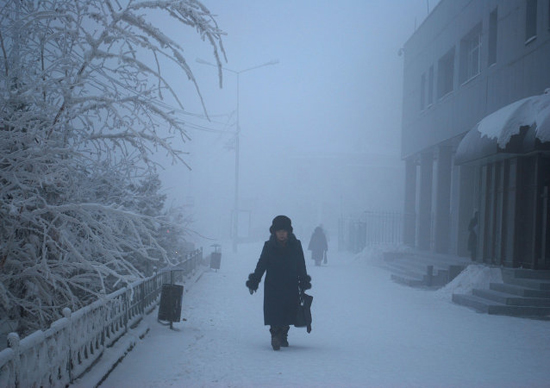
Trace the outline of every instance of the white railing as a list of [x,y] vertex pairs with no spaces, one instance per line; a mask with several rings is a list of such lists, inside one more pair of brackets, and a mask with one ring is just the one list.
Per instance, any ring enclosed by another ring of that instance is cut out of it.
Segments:
[[87,372],[102,355],[105,349],[110,347],[155,308],[158,302],[163,284],[178,281],[195,270],[202,260],[202,248],[189,253],[177,266],[164,269],[151,277],[118,290],[91,304],[74,312],[67,308],[63,310],[63,318],[56,321],[45,331],[39,330],[20,340],[18,333],[10,333],[7,338],[9,347],[0,352],[0,387],[65,387]]
[[361,251],[367,246],[373,246],[403,244],[403,225],[408,216],[398,212],[378,211],[366,211],[354,217],[341,218],[339,224],[339,248],[356,253]]

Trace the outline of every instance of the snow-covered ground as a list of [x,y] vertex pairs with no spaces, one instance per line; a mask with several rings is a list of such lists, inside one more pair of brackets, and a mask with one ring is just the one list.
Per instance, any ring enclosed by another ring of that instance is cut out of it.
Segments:
[[228,243],[222,252],[222,265],[219,271],[207,271],[194,283],[188,285],[184,295],[182,316],[187,320],[174,324],[174,331],[156,322],[156,312],[147,318],[151,330],[122,361],[102,384],[100,388],[151,387],[544,387],[550,386],[550,322],[482,314],[452,303],[450,297],[453,291],[466,292],[476,283],[483,284],[495,276],[495,271],[481,266],[471,266],[451,284],[438,291],[413,289],[391,282],[389,273],[378,265],[379,256],[372,252],[354,255],[329,251],[329,262],[327,267],[315,267],[307,260],[308,270],[313,279],[313,330],[309,335],[305,329],[291,328],[289,335],[290,347],[275,351],[271,349],[268,328],[263,325],[262,307],[263,291],[250,295],[244,284],[247,276],[254,268],[261,249],[261,244],[240,245],[238,254],[232,253]]

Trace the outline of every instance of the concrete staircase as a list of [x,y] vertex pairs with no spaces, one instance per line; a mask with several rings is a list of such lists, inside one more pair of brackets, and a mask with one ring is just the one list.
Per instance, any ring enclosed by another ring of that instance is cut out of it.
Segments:
[[519,269],[513,269],[502,269],[502,273],[503,283],[491,283],[489,289],[474,289],[472,294],[453,294],[452,298],[453,302],[462,305],[472,308],[479,312],[497,315],[505,315],[523,317],[543,318],[550,319],[550,271]]
[[456,256],[448,255],[435,254],[427,252],[416,252],[412,253],[400,252],[385,252],[384,257],[385,266],[391,273],[391,279],[396,282],[402,284],[412,287],[433,288],[439,288],[444,286],[455,278],[471,262],[467,259],[461,258]]

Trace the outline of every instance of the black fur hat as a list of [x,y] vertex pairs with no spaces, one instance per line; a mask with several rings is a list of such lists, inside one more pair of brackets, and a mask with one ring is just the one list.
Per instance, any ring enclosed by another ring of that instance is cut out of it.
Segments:
[[291,221],[288,217],[283,215],[279,215],[273,219],[272,224],[269,230],[271,234],[272,234],[279,230],[285,230],[289,232],[290,233],[292,233],[293,229],[291,225]]

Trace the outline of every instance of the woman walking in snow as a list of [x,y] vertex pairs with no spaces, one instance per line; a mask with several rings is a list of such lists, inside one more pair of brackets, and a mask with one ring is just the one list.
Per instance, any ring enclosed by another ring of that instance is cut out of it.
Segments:
[[271,344],[274,350],[279,350],[281,346],[288,347],[288,333],[290,326],[295,323],[300,293],[311,288],[311,278],[307,273],[301,242],[294,236],[291,221],[288,217],[281,215],[274,218],[270,230],[271,234],[269,240],[265,242],[259,259],[254,272],[249,275],[246,285],[252,295],[256,291],[265,271],[266,274],[264,285],[264,324],[270,326]]
[[468,249],[470,252],[472,261],[476,261],[477,257],[477,251],[478,229],[478,212],[476,209],[472,218],[469,223],[468,228],[469,235],[468,240]]
[[328,249],[327,239],[322,228],[319,226],[315,228],[315,229],[312,235],[309,243],[308,248],[312,253],[312,258],[314,261],[316,266],[320,266],[324,258],[325,265],[326,263],[326,253]]

